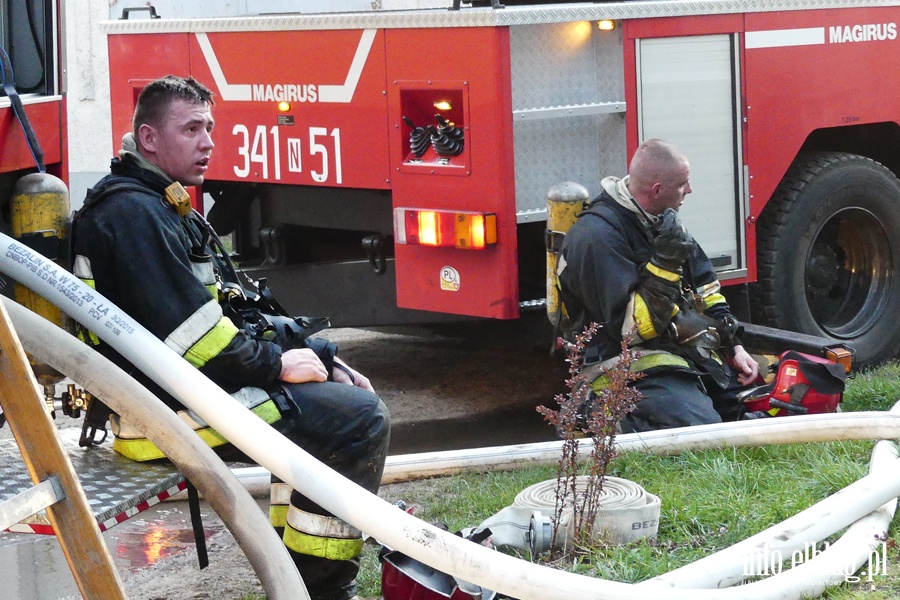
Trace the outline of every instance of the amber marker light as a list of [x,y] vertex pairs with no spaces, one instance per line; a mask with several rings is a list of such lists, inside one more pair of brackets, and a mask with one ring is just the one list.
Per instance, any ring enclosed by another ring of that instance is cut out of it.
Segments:
[[422,210],[411,208],[397,208],[394,213],[396,243],[403,244],[475,250],[482,250],[497,243],[497,223],[496,214],[458,211],[432,210]]
[[450,102],[445,100],[439,100],[434,103],[434,107],[438,110],[444,111],[448,111],[452,109],[452,106]]
[[597,21],[598,29],[602,31],[613,31],[616,26],[615,22],[616,21],[612,20],[605,19]]
[[283,101],[278,103],[278,110],[281,112],[287,112],[291,109],[291,105],[289,102]]

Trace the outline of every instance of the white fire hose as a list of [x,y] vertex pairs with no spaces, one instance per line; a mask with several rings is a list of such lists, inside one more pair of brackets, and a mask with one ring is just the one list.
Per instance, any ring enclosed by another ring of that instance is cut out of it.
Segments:
[[142,430],[147,438],[153,442],[206,499],[228,528],[249,560],[268,595],[272,599],[309,597],[295,565],[265,515],[245,488],[221,460],[169,407],[111,361],[56,325],[11,300],[3,298],[3,306],[8,312],[24,349],[39,361],[65,374]]
[[[0,269],[45,298],[82,323],[258,463],[332,513],[385,544],[439,570],[521,600],[586,600],[601,597],[611,600],[657,600],[661,584],[628,584],[591,578],[530,563],[469,542],[407,514],[331,470],[273,430],[114,305],[55,264],[7,236],[0,234]],[[871,474],[846,489],[855,488],[842,498],[847,505],[838,516],[819,515],[814,520],[823,534],[828,536],[900,496],[900,466],[895,458],[883,472],[873,464]],[[757,598],[742,591],[745,586],[726,590],[666,589],[664,597],[674,600]],[[783,598],[802,598],[807,588],[799,586],[785,590]]]
[[[655,431],[616,435],[615,448],[618,453],[637,451],[655,454],[676,454],[681,452],[730,447],[763,446],[799,443],[850,440],[900,439],[900,412],[865,411],[857,412],[804,415],[702,425]],[[511,470],[558,463],[563,441],[549,441],[536,443],[389,456],[386,462],[382,484],[449,475],[476,470]],[[579,440],[581,455],[589,454],[592,442],[589,438]],[[253,473],[249,468],[244,475],[248,477]],[[258,473],[268,479],[268,473]]]

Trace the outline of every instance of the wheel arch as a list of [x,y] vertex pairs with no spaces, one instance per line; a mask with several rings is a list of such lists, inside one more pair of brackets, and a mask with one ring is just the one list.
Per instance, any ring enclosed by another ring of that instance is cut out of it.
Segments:
[[[830,137],[824,133],[810,138],[783,178],[757,224],[758,279],[750,288],[753,322],[814,335],[824,335],[859,346],[861,364],[876,364],[893,357],[900,345],[900,287],[891,283],[889,274],[900,264],[900,249],[895,245],[900,236],[900,184],[895,170],[866,155],[848,151],[864,137],[870,141],[880,136],[886,140],[894,135],[889,126],[878,130],[856,130],[856,141],[831,134],[831,141],[843,140],[844,150],[818,148]],[[883,316],[873,328],[874,319],[856,327],[864,311],[853,312],[840,308],[841,317],[835,318],[812,298],[844,298],[830,279],[824,290],[818,290],[823,272],[836,280],[839,272],[851,280],[861,266],[879,273],[868,281],[849,284],[843,306],[852,306],[851,298]],[[854,246],[846,246],[846,234],[837,234],[837,229],[856,232]],[[884,236],[866,235],[864,221],[874,230],[884,231]],[[829,269],[814,266],[815,259],[824,259]],[[812,248],[826,248],[829,252],[818,255]],[[860,188],[869,188],[867,181],[876,187],[860,193]],[[874,332],[879,328],[886,329],[881,335]],[[825,233],[830,223],[832,235]],[[872,239],[867,242],[858,241],[867,237]]]
[[844,152],[870,158],[883,165],[900,177],[900,124],[893,122],[876,123],[817,129],[809,134],[794,160],[795,164],[806,153],[817,151],[822,152]]

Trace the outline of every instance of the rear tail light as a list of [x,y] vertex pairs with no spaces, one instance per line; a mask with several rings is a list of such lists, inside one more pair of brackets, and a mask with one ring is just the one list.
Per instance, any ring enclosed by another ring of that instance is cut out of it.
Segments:
[[437,210],[425,210],[409,208],[398,208],[394,210],[395,239],[398,244],[404,244],[479,250],[497,243],[497,232],[496,215],[492,213],[466,212]]

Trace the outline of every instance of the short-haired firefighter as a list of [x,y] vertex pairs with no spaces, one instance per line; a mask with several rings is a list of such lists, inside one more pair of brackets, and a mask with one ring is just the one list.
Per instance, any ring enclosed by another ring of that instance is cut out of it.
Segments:
[[[631,369],[644,375],[630,384],[644,396],[620,423],[623,432],[634,432],[760,417],[758,413],[746,414],[735,395],[741,387],[756,382],[760,367],[739,342],[740,325],[731,312],[709,259],[682,225],[677,212],[691,190],[689,161],[679,147],[655,138],[642,143],[634,153],[626,178],[607,177],[602,180],[602,193],[591,202],[565,236],[557,271],[562,299],[576,334],[594,321],[602,325],[586,350],[585,365],[610,368],[618,359],[623,338],[641,353]],[[603,378],[597,378],[593,386],[603,386]]]
[[[132,132],[126,135],[109,174],[90,190],[83,209],[76,215],[73,229],[75,274],[103,294],[274,428],[321,461],[373,493],[379,488],[389,440],[389,414],[368,379],[335,356],[336,346],[322,339],[300,337],[289,348],[282,339],[259,335],[258,322],[234,310],[228,299],[233,298],[238,282],[231,280],[220,255],[210,251],[209,241],[216,233],[190,205],[183,187],[203,184],[213,148],[212,92],[194,79],[168,76],[147,84],[137,100]],[[270,515],[314,600],[348,600],[356,596],[356,578],[363,541],[360,532],[278,481],[273,484]],[[115,449],[137,461],[163,457],[159,450],[121,420],[115,419]],[[193,421],[195,430],[227,460],[250,460],[202,422]],[[178,412],[186,409],[138,373],[138,377]],[[133,372],[107,345],[98,347]]]

